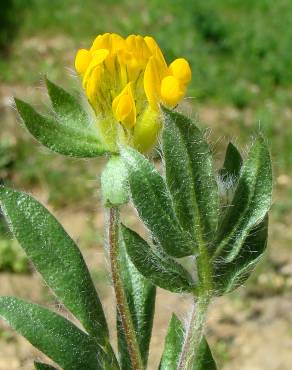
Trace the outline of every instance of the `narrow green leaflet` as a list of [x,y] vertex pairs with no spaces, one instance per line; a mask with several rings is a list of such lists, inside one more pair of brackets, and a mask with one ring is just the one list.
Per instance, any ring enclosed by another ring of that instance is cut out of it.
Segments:
[[224,178],[238,178],[240,173],[241,168],[243,161],[240,153],[236,147],[230,142],[227,147],[224,163],[222,168],[220,171],[220,175]]
[[224,216],[218,233],[217,244],[217,248],[215,255],[217,259],[223,259],[227,262],[233,261],[243,244],[251,229],[261,221],[265,216],[271,205],[272,185],[272,173],[270,157],[268,149],[263,138],[259,137],[251,148],[247,159],[243,165],[238,183],[232,202]]
[[[166,338],[165,343],[164,349],[159,368],[159,370],[165,370],[176,369],[179,361],[184,341],[185,331],[183,326],[180,320],[173,314],[170,322]],[[193,370],[217,370],[217,367],[212,355],[211,351],[205,337],[203,337],[200,344],[199,349],[194,362],[193,366]]]
[[217,370],[217,367],[214,359],[213,358],[211,351],[205,337],[203,337],[200,344],[198,354],[197,354],[193,370]]
[[[147,364],[153,321],[155,306],[156,287],[140,274],[128,257],[123,240],[120,241],[120,258],[119,263],[122,270],[122,277],[126,294],[138,341],[143,362],[146,368]],[[125,370],[129,370],[132,368],[123,331],[119,317],[118,318],[118,340],[121,363],[121,369]]]
[[65,370],[78,370],[82,369],[91,370],[104,370],[99,361],[99,350],[96,345],[94,340],[92,339],[69,321],[53,312],[38,305],[26,302],[20,299],[12,297],[0,297],[0,316],[13,328],[22,335],[33,345],[45,354]]
[[46,78],[46,84],[47,88],[52,104],[53,108],[62,124],[73,127],[76,129],[85,129],[96,133],[96,127],[91,123],[87,113],[81,105],[78,100],[62,88],[52,82]]
[[4,214],[7,219],[13,233],[24,250],[46,282],[60,300],[80,321],[88,332],[97,339],[101,343],[107,342],[108,338],[108,330],[102,307],[84,260],[77,246],[50,212],[32,197],[27,194],[3,187],[0,187],[0,203]]
[[210,149],[201,132],[197,126],[188,118],[177,112],[163,108],[165,119],[165,124],[162,137],[163,152],[164,154],[167,185],[171,193],[176,213],[181,225],[193,235],[195,240],[198,245],[204,244],[208,241],[212,240],[217,227],[219,206],[218,190],[213,167],[213,161]]
[[176,369],[177,367],[184,340],[184,328],[181,322],[174,313],[170,321],[164,345],[164,349],[159,368],[159,370],[165,370]]
[[35,369],[38,370],[57,370],[56,368],[50,365],[43,363],[38,362],[34,362]]
[[151,233],[154,238],[169,255],[176,257],[183,257],[195,253],[195,246],[188,233],[184,232],[179,224],[172,206],[172,202],[164,180],[152,164],[141,154],[131,148],[122,148],[121,155],[125,162],[128,173],[128,178],[132,200],[141,218]]
[[122,234],[125,245],[127,249],[127,252],[132,262],[140,273],[154,284],[162,288],[176,293],[189,292],[195,292],[195,286],[189,273],[178,263],[170,257],[149,246],[148,243],[132,230],[131,230],[122,225]]
[[268,218],[267,214],[263,221],[252,229],[243,244],[238,254],[232,262],[228,262],[220,261],[220,259],[213,261],[214,282],[216,287],[216,293],[219,295],[228,293],[240,286],[246,281],[253,271],[257,264],[261,259],[266,249],[268,236]]
[[17,109],[24,123],[31,134],[40,142],[51,150],[64,155],[83,158],[90,157],[96,157],[106,153],[107,150],[103,147],[97,134],[83,125],[80,126],[64,124],[55,117],[47,117],[40,114],[30,105],[18,99],[15,99]]
[[238,181],[243,161],[240,153],[236,147],[230,142],[227,147],[225,158],[223,166],[219,171],[219,183],[218,181],[219,188],[221,205],[222,211],[221,218],[231,203],[234,195],[234,191],[236,188]]

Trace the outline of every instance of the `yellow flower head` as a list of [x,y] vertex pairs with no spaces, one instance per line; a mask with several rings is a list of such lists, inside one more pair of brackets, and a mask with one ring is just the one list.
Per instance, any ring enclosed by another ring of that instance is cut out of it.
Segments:
[[106,143],[111,149],[115,150],[117,141],[122,141],[134,146],[141,151],[148,151],[155,143],[157,135],[161,126],[159,116],[159,105],[163,104],[169,107],[175,107],[184,96],[187,86],[191,79],[191,70],[187,61],[182,58],[177,59],[168,66],[158,45],[153,38],[148,36],[130,35],[125,39],[116,34],[107,33],[96,37],[90,49],[80,49],[77,53],[75,61],[75,68],[82,77],[82,83],[88,99],[99,119],[100,130]]

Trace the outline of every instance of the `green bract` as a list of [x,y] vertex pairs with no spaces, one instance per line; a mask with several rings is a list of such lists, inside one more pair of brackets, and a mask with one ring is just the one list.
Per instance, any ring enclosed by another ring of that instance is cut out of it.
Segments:
[[78,101],[74,97],[64,90],[46,79],[49,94],[54,111],[50,116],[45,116],[40,114],[29,104],[15,98],[16,107],[25,125],[30,133],[41,143],[53,151],[68,156],[85,158],[90,157],[96,157],[104,154],[108,152],[107,148],[101,143],[96,125],[85,111]]

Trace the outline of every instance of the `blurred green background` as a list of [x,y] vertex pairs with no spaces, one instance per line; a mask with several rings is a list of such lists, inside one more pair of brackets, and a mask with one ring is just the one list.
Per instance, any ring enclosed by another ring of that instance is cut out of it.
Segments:
[[[0,95],[0,180],[19,188],[31,191],[62,215],[78,210],[85,219],[80,232],[83,248],[88,249],[95,244],[97,236],[93,229],[97,207],[93,204],[99,202],[97,174],[101,166],[100,161],[90,161],[62,158],[40,147],[17,122],[15,113],[11,105],[11,96],[16,95],[35,104],[42,110],[48,103],[41,80],[44,75],[66,88],[75,86],[71,78],[76,50],[81,47],[88,48],[97,33],[116,32],[125,36],[131,33],[150,34],[157,39],[169,62],[175,58],[183,56],[191,62],[193,77],[185,103],[185,110],[199,121],[201,126],[209,129],[208,133],[218,163],[222,160],[224,147],[230,139],[234,140],[245,153],[250,140],[259,130],[266,135],[273,156],[275,189],[271,220],[270,247],[269,256],[248,284],[247,289],[228,298],[245,312],[250,312],[262,299],[264,308],[273,299],[282,306],[291,297],[292,283],[291,228],[292,200],[292,0],[135,0],[82,0],[8,0],[0,4],[0,74],[1,78]],[[11,241],[6,226],[2,225],[0,244],[0,270],[4,272],[30,273],[31,269],[16,243]],[[214,336],[215,349],[220,363],[228,368],[228,363],[242,352],[229,353],[229,343],[236,339],[236,333],[219,339],[215,328],[209,334]],[[270,361],[267,365],[247,365],[246,369],[288,369],[283,361],[282,367],[274,367]],[[291,315],[287,319],[284,312],[285,326],[292,322]],[[291,339],[291,330],[281,334]],[[245,369],[244,365],[236,367],[232,369]],[[280,317],[275,312],[275,321]]]

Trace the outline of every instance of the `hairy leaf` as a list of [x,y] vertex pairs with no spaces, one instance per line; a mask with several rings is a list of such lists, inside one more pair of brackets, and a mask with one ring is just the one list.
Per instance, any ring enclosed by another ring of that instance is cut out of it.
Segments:
[[218,259],[214,261],[214,281],[216,286],[217,294],[225,294],[231,292],[245,282],[251,274],[259,261],[260,261],[266,249],[268,234],[268,216],[266,216],[263,221],[252,229],[244,242],[238,254],[232,262],[225,262]]
[[[185,331],[183,326],[180,320],[173,314],[170,322],[165,342],[164,350],[160,364],[159,370],[163,370],[176,369],[179,361],[184,342],[185,336]],[[204,336],[202,339],[192,367],[193,370],[217,370],[216,364],[211,352],[208,344]]]
[[224,178],[238,178],[241,168],[243,161],[240,153],[236,147],[230,142],[227,147],[224,163],[222,168],[220,171],[220,175]]
[[77,246],[50,212],[32,197],[27,194],[3,187],[0,187],[0,201],[3,212],[9,223],[12,231],[14,235],[48,285],[54,292],[60,300],[80,321],[91,335],[95,337],[101,342],[107,341],[108,335],[108,330],[102,307],[84,260]]
[[212,155],[209,147],[198,127],[188,118],[177,112],[163,108],[165,120],[165,124],[163,132],[162,140],[165,163],[167,185],[171,193],[176,213],[181,225],[193,235],[197,245],[204,245],[208,241],[213,240],[214,234],[217,228],[219,205],[218,189],[214,174]]
[[231,262],[238,254],[243,244],[251,229],[261,221],[265,216],[271,204],[272,184],[272,173],[270,157],[268,149],[262,137],[259,137],[254,144],[251,149],[247,159],[244,163],[232,203],[225,214],[218,234],[217,243],[216,258],[224,259],[227,262]]
[[15,99],[17,109],[24,123],[31,134],[40,142],[51,150],[61,154],[76,157],[86,158],[87,157],[96,157],[106,153],[106,150],[101,143],[98,134],[84,125],[69,125],[67,120],[61,121],[53,117],[47,117],[40,114],[30,105],[18,99]]
[[166,337],[165,339],[164,348],[159,368],[159,370],[163,370],[176,369],[177,367],[184,340],[184,328],[181,322],[174,313],[173,313],[170,321]]
[[[122,270],[122,278],[131,314],[139,345],[142,359],[146,369],[148,359],[149,347],[151,336],[153,321],[155,305],[156,288],[146,279],[138,271],[128,257],[123,240],[120,240],[120,254],[119,259],[120,267]],[[125,370],[130,370],[132,367],[123,330],[121,324],[120,318],[118,316],[118,341],[121,360],[121,368]]]
[[9,325],[22,335],[33,345],[45,354],[65,370],[78,370],[82,369],[93,370],[102,370],[103,368],[99,360],[99,353],[100,351],[93,340],[69,321],[53,312],[40,306],[12,297],[0,297],[0,316],[9,323]]
[[214,359],[213,358],[211,351],[205,337],[203,337],[200,344],[198,352],[196,358],[194,368],[194,370],[217,370],[217,367]]
[[123,226],[122,231],[123,239],[127,249],[128,254],[132,262],[140,273],[154,284],[162,288],[170,291],[179,293],[184,292],[194,292],[195,287],[190,274],[178,263],[170,257],[162,253],[157,249],[150,247],[146,241],[133,231]]
[[153,237],[169,255],[176,257],[183,257],[189,255],[194,254],[195,250],[195,246],[188,233],[184,232],[178,222],[172,206],[172,202],[163,178],[151,163],[141,154],[131,148],[122,148],[121,153],[127,167],[129,184],[133,202],[141,218],[152,234]]
[[233,199],[234,191],[237,185],[242,165],[242,159],[241,155],[236,147],[230,142],[228,145],[226,152],[223,167],[219,171],[219,181],[218,183],[220,191],[220,198],[222,210],[221,218],[225,212],[224,211],[228,210],[228,207]]
[[87,113],[77,99],[70,94],[62,88],[46,78],[46,84],[47,88],[52,104],[53,108],[62,124],[71,127],[78,129],[85,129],[96,133],[97,129],[90,120]]

